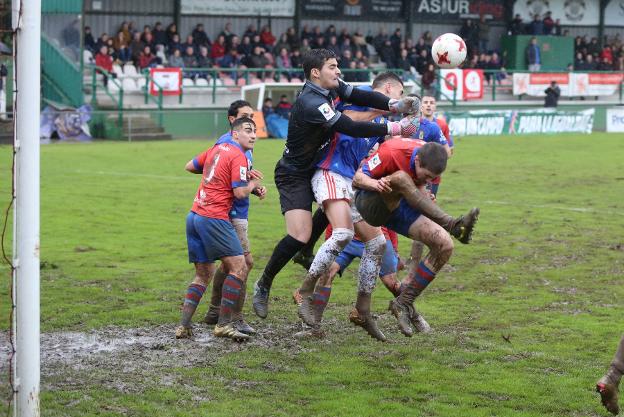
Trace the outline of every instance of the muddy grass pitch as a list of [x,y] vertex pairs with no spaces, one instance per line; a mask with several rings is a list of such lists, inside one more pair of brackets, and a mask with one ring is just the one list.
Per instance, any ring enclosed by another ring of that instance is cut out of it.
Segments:
[[[624,327],[622,316],[624,244],[622,238],[624,141],[613,134],[461,138],[441,184],[439,203],[454,215],[479,205],[481,214],[472,245],[457,244],[453,258],[416,303],[435,331],[405,339],[387,309],[390,294],[378,284],[372,307],[390,343],[377,343],[346,319],[356,294],[353,271],[336,280],[325,321],[325,339],[300,339],[293,336],[302,328],[290,297],[304,272],[292,263],[275,280],[268,319],[262,320],[252,315],[249,298],[244,314],[260,334],[244,345],[212,337],[211,328],[198,322],[207,307],[200,303],[193,341],[173,338],[184,291],[194,272],[187,262],[184,222],[199,180],[183,171],[184,164],[208,145],[204,142],[59,144],[42,147],[41,202],[41,403],[43,416],[478,416],[606,416],[592,387],[606,369]],[[282,141],[261,141],[255,152],[256,167],[264,173],[270,193],[265,201],[252,201],[249,232],[256,264],[249,280],[256,280],[284,229],[272,180],[273,167],[283,148]],[[0,146],[0,202],[4,208],[10,191],[10,148]],[[0,392],[5,406],[9,393],[7,331],[0,336]],[[9,270],[2,264],[0,270],[7,279],[0,290],[0,312],[3,329],[9,329]],[[400,240],[401,254],[407,256],[409,242]]]

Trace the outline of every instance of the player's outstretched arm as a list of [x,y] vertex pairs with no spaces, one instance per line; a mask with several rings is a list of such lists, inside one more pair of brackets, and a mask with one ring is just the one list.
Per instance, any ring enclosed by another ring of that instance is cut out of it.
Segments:
[[384,116],[388,112],[381,110],[376,109],[372,109],[367,111],[343,110],[342,113],[349,117],[354,121],[360,121],[369,122],[380,116]]
[[333,125],[333,129],[339,133],[343,133],[356,138],[364,138],[389,135],[396,136],[410,137],[417,131],[419,124],[419,118],[415,116],[404,117],[400,122],[379,123],[354,121],[349,117],[342,113],[340,113],[338,118]]
[[355,88],[351,90],[348,100],[352,103],[357,105],[370,107],[381,110],[387,110],[396,113],[416,114],[420,109],[420,101],[418,97],[405,97],[399,100],[391,99],[383,94],[375,91],[369,91]]

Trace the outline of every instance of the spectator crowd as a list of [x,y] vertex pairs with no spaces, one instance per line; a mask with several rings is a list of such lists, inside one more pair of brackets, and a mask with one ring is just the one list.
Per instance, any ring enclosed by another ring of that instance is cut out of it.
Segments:
[[[415,40],[402,34],[401,28],[397,28],[391,33],[382,25],[376,35],[365,36],[358,30],[351,34],[345,27],[339,31],[332,23],[323,31],[320,26],[303,26],[299,35],[292,26],[283,34],[275,36],[268,24],[257,30],[256,25],[249,25],[243,34],[234,33],[231,23],[226,23],[222,30],[211,39],[200,22],[186,37],[180,34],[174,22],[165,27],[160,21],[137,30],[132,22],[122,22],[114,34],[103,33],[96,39],[87,25],[84,29],[84,46],[93,54],[96,65],[112,72],[113,63],[134,65],[139,71],[156,66],[181,67],[185,78],[208,78],[208,72],[199,69],[209,69],[221,72],[220,77],[228,77],[236,80],[242,78],[240,70],[248,68],[258,69],[251,76],[260,80],[297,81],[302,80],[301,55],[313,48],[325,48],[336,52],[340,69],[357,71],[344,71],[344,80],[368,82],[370,78],[371,58],[375,57],[388,68],[403,69],[403,78],[417,80],[427,89],[435,89],[436,69],[430,51],[434,39],[431,31],[425,31]],[[504,61],[499,51],[488,48],[491,37],[489,22],[483,16],[476,22],[470,19],[464,21],[458,33],[466,42],[469,53],[463,67],[501,71],[495,75],[486,72],[486,82],[500,81],[506,77]],[[574,40],[576,57],[569,70],[621,70],[624,66],[624,47],[618,35],[601,47],[597,38],[578,37]],[[517,14],[507,27],[507,33],[511,35],[520,34],[566,36],[568,31],[562,31],[559,19],[553,20],[549,11],[543,18],[535,15],[531,22],[525,24]]]

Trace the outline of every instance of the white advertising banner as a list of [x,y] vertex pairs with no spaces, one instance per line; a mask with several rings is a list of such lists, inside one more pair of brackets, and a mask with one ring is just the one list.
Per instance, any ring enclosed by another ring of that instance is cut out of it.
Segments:
[[606,119],[606,128],[607,132],[624,132],[624,107],[620,107],[616,108],[611,108],[607,109]]
[[456,90],[456,99],[461,101],[463,90],[463,82],[462,69],[441,69],[439,73],[441,77],[440,83],[440,87],[441,93],[450,99],[454,98],[454,90]]
[[605,10],[604,21],[605,26],[624,26],[624,0],[610,0]]
[[553,20],[560,19],[560,25],[594,26],[599,24],[599,1],[595,0],[516,0],[514,4],[513,13],[518,14],[522,17],[525,23],[532,21],[534,15],[538,15],[542,19],[547,11],[550,11]]
[[525,95],[541,97],[545,96],[545,89],[550,85],[551,81],[556,81],[561,91],[561,96],[607,96],[617,94],[620,88],[620,84],[624,78],[624,73],[573,73],[513,73],[513,95]]
[[483,97],[483,81],[484,79],[483,70],[479,69],[443,69],[439,71],[442,78],[440,82],[441,92],[450,99],[452,99],[456,88],[456,94],[455,98],[458,100],[464,100],[479,99]]
[[259,16],[294,17],[295,5],[295,0],[212,0],[208,1],[204,0],[181,0],[181,14],[188,14],[217,15]]

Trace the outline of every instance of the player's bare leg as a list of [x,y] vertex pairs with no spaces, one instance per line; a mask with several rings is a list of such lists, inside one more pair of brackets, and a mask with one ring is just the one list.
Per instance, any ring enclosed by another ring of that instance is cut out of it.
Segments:
[[236,311],[242,311],[244,299],[242,292],[247,278],[246,264],[243,256],[229,256],[221,259],[223,263],[224,270],[228,272],[223,284],[221,303],[218,322],[214,329],[214,335],[218,337],[227,337],[237,341],[244,341],[249,339],[249,335],[242,333],[236,328],[235,317]]
[[257,333],[256,330],[245,321],[242,309],[246,299],[247,287],[247,278],[253,266],[253,258],[250,252],[246,252],[244,255],[245,259],[246,271],[246,278],[242,289],[241,298],[240,308],[235,311],[234,318],[235,323],[238,330],[243,333],[250,335],[254,335]]
[[618,348],[608,371],[603,377],[599,379],[596,385],[596,389],[600,394],[602,403],[608,411],[615,415],[619,414],[618,394],[620,381],[624,372],[624,336],[622,336]]
[[304,245],[310,238],[312,227],[312,216],[309,211],[301,209],[294,209],[283,213],[286,221],[287,234],[276,246],[259,280],[255,283],[252,303],[254,312],[261,318],[266,318],[268,314],[268,302],[270,290],[274,278],[281,270]]
[[187,290],[182,310],[180,325],[175,329],[175,338],[188,338],[192,337],[192,328],[191,324],[192,318],[207,286],[215,271],[215,263],[195,263],[195,268],[196,272],[193,280]]
[[403,334],[409,337],[413,336],[412,319],[415,313],[413,305],[414,301],[434,279],[437,274],[450,258],[453,250],[453,242],[448,233],[440,226],[423,216],[419,216],[410,227],[408,232],[410,238],[421,241],[429,248],[429,252],[425,259],[419,263],[415,273],[410,276],[408,281],[398,297],[391,301],[389,309],[398,320],[400,329]]
[[325,213],[333,228],[331,237],[324,242],[319,249],[310,268],[299,289],[299,292],[302,298],[302,302],[298,310],[298,315],[307,325],[312,326],[316,325],[313,295],[316,284],[321,275],[327,272],[338,255],[349,243],[352,239],[354,235],[350,206],[349,202],[345,200],[325,200],[324,205]]
[[355,226],[358,234],[364,242],[364,251],[360,263],[358,274],[358,292],[355,307],[351,312],[349,316],[349,320],[356,325],[361,327],[372,337],[380,341],[386,341],[386,337],[379,329],[375,320],[372,316],[370,311],[371,307],[371,298],[381,266],[381,261],[386,249],[386,240],[379,227],[374,227],[361,220]]
[[397,280],[397,273],[392,273],[380,277],[381,282],[385,287],[395,297],[399,295],[401,290],[401,282]]
[[399,193],[407,202],[410,206],[441,226],[460,242],[465,244],[469,243],[472,237],[472,233],[479,216],[479,208],[473,208],[465,215],[455,218],[446,213],[425,194],[418,190],[411,177],[406,173],[402,171],[397,171],[389,176],[391,186],[393,193]]
[[421,242],[416,240],[412,242],[412,247],[410,253],[410,260],[408,268],[408,273],[406,278],[413,274],[422,258],[423,253],[424,249],[424,244]]
[[226,274],[223,268],[222,264],[216,271],[213,280],[211,292],[211,296],[209,308],[207,312],[204,317],[204,323],[209,325],[213,325],[217,324],[219,316],[220,307],[221,299],[221,295],[223,283],[226,277]]

